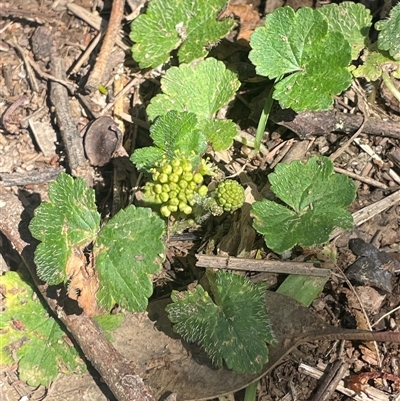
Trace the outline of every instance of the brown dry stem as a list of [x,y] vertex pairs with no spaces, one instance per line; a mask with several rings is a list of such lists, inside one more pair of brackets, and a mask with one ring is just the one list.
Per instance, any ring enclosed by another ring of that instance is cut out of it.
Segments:
[[94,67],[90,75],[87,83],[85,87],[86,91],[92,92],[98,88],[103,82],[103,75],[105,70],[111,53],[119,34],[120,26],[124,11],[125,0],[114,0],[112,6],[110,18],[106,33],[104,37],[103,43]]

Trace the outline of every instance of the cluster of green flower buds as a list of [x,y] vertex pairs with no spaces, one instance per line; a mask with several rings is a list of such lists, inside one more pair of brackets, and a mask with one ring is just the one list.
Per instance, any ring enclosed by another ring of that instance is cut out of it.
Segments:
[[177,154],[172,160],[168,160],[165,156],[155,168],[151,169],[152,175],[152,180],[146,184],[144,194],[144,199],[151,203],[161,204],[160,212],[163,216],[168,217],[175,212],[181,212],[185,215],[190,215],[192,212],[192,207],[195,202],[195,195],[197,194],[203,197],[207,195],[208,190],[207,186],[203,185],[203,180],[208,171],[205,161],[202,160],[198,172],[194,171],[193,165],[188,157]]
[[232,180],[226,180],[220,183],[219,183],[215,191],[215,200],[218,206],[222,208],[225,211],[232,212],[242,207],[245,200],[244,188],[236,181]]

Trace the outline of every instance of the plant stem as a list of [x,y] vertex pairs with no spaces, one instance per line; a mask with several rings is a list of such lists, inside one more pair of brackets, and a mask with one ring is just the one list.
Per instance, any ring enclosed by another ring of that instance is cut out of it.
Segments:
[[256,401],[256,394],[259,381],[257,379],[257,381],[252,383],[246,387],[245,392],[244,401]]
[[386,71],[382,71],[382,78],[385,84],[389,90],[398,101],[400,102],[400,92],[398,91],[390,77],[390,76]]
[[254,147],[255,151],[259,152],[261,143],[267,122],[273,102],[273,98],[272,97],[274,89],[274,86],[273,86],[267,96],[263,110],[259,120],[255,138]]

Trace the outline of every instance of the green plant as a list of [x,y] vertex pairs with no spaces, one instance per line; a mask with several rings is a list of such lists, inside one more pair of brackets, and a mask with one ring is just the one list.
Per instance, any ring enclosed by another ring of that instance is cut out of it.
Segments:
[[227,4],[227,0],[173,0],[166,2],[162,0],[154,0],[150,2],[146,13],[141,15],[131,23],[131,39],[135,43],[132,49],[133,58],[138,61],[142,68],[153,67],[163,64],[169,59],[171,51],[177,49],[180,62],[188,63],[198,58],[206,56],[209,48],[230,32],[235,23],[231,18],[223,21],[217,21],[217,17],[222,8]]
[[183,113],[188,112],[195,114],[196,118],[196,128],[205,134],[207,140],[212,146],[215,151],[227,149],[233,144],[233,139],[237,134],[237,127],[231,120],[218,118],[216,114],[222,108],[227,105],[234,96],[240,84],[234,73],[228,70],[223,63],[213,58],[209,58],[192,64],[182,64],[178,67],[173,67],[169,69],[161,80],[161,88],[163,92],[154,97],[147,108],[148,117],[154,121],[159,117],[164,115],[171,111]]
[[253,284],[244,277],[220,270],[215,273],[207,269],[208,291],[200,284],[191,290],[184,292],[173,291],[171,296],[173,303],[168,305],[166,309],[175,331],[188,341],[199,343],[209,355],[216,366],[222,367],[225,360],[227,367],[238,373],[259,372],[268,360],[268,344],[274,344],[273,330],[270,326],[265,306],[265,284]]
[[[369,80],[375,80],[382,76],[385,83],[398,100],[400,95],[390,79],[390,72],[395,79],[400,77],[400,67],[397,61],[399,57],[400,5],[394,6],[388,21],[380,21],[375,25],[380,32],[377,44],[370,45],[368,36],[372,18],[369,11],[362,5],[349,2],[338,4],[331,4],[316,10],[304,7],[296,12],[289,7],[279,8],[267,16],[264,27],[257,28],[251,38],[250,44],[252,48],[249,57],[256,67],[257,73],[275,80],[274,86],[267,98],[256,134],[255,149],[259,150],[261,140],[272,105],[272,99],[278,100],[282,108],[291,108],[297,112],[308,110],[326,110],[333,104],[333,97],[349,87],[352,81],[351,70],[355,77],[363,77]],[[355,69],[349,63],[357,58],[364,49],[364,64]]]
[[354,201],[356,194],[356,187],[353,181],[344,175],[334,173],[333,164],[328,157],[312,157],[304,164],[300,161],[294,161],[289,164],[278,164],[274,172],[268,176],[271,186],[271,191],[289,207],[280,204],[266,199],[253,203],[252,212],[255,218],[253,225],[258,232],[263,234],[268,247],[277,252],[281,253],[292,248],[297,244],[308,246],[326,243],[329,239],[329,235],[335,227],[341,227],[345,229],[352,229],[352,215],[345,208]]
[[226,180],[220,183],[219,183],[215,191],[215,200],[218,206],[220,206],[224,211],[228,211],[232,212],[242,207],[245,200],[245,196],[243,187],[237,182],[233,180]]
[[60,328],[59,324],[54,318],[49,316],[46,309],[36,296],[32,288],[15,272],[8,272],[0,277],[0,289],[4,302],[4,309],[0,316],[0,364],[4,366],[15,363],[13,356],[19,360],[19,378],[34,386],[42,384],[47,385],[56,378],[61,370],[64,374],[85,372],[86,368],[84,361],[80,359],[78,352],[72,345],[65,331]]
[[195,195],[205,197],[209,189],[202,184],[204,178],[203,174],[208,173],[203,159],[196,173],[191,162],[188,157],[180,156],[179,153],[169,162],[165,156],[157,166],[151,169],[152,175],[152,180],[147,182],[145,186],[144,199],[148,203],[162,204],[160,211],[164,217],[168,217],[173,213],[178,211],[186,215],[192,214],[192,207],[195,202]]
[[[49,194],[50,202],[41,204],[35,211],[35,215],[30,224],[30,229],[34,237],[41,241],[35,252],[35,261],[39,278],[51,285],[68,283],[69,295],[74,298],[78,292],[78,302],[88,315],[96,314],[97,305],[108,310],[116,303],[131,311],[144,311],[153,289],[150,275],[160,271],[165,246],[162,240],[165,225],[161,218],[155,215],[147,208],[137,208],[132,205],[119,212],[100,228],[100,215],[96,210],[94,190],[88,189],[82,179],[75,179],[62,172],[55,182],[50,185]],[[148,225],[153,226],[151,231],[147,230]],[[89,262],[86,256],[90,252]]]
[[400,93],[394,84],[391,78],[400,79],[400,2],[391,11],[388,20],[379,21],[375,24],[375,28],[379,31],[378,41],[365,48],[362,58],[364,63],[357,67],[353,72],[354,77],[362,77],[369,81],[376,81],[381,78],[394,97],[400,102]]

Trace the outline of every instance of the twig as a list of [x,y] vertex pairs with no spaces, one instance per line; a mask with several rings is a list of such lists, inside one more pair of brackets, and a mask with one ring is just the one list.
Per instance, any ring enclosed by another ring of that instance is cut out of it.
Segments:
[[20,54],[24,62],[27,73],[29,79],[28,79],[32,90],[36,92],[39,92],[39,87],[36,80],[31,67],[31,64],[23,48],[20,47],[16,42],[14,38],[12,40],[4,41],[8,44],[16,49]]
[[[290,129],[302,138],[307,138],[311,135],[323,135],[332,132],[340,132],[348,134],[357,131],[363,122],[363,116],[332,111],[312,112],[303,112],[297,115],[292,111],[288,109],[284,109],[271,114],[271,119],[276,123],[284,126]],[[365,134],[375,135],[385,137],[400,138],[400,124],[395,121],[390,121],[373,118],[369,118],[366,122],[363,130]]]
[[[354,226],[358,227],[365,222],[372,218],[376,215],[400,202],[400,189],[392,194],[386,197],[379,201],[365,207],[352,214],[353,218]],[[331,240],[342,234],[346,230],[340,229],[335,229],[330,236],[330,240]]]
[[327,373],[319,387],[317,391],[314,395],[310,401],[328,401],[330,400],[338,385],[345,375],[349,365],[338,359],[335,363]]
[[72,95],[76,89],[76,85],[71,82],[55,77],[41,70],[39,66],[18,44],[11,40],[6,42],[15,48],[16,48],[21,55],[23,59],[26,66],[29,66],[29,70],[27,67],[27,71],[30,79],[32,83],[33,82],[36,89],[32,89],[38,92],[39,90],[36,80],[33,74],[32,69],[42,78],[46,80],[50,80],[59,83],[64,86],[69,90]]
[[[361,143],[360,139],[358,138],[353,141],[357,144],[357,145],[373,159],[378,162],[382,165],[384,163],[380,156],[375,152],[373,150],[368,144],[365,144]],[[400,177],[393,169],[389,169],[388,173],[393,180],[398,184],[400,184]]]
[[104,36],[104,32],[99,32],[95,38],[86,49],[80,56],[76,62],[73,68],[69,73],[69,75],[73,74],[79,71],[79,70],[85,62],[90,56],[93,51],[100,41],[103,36]]
[[[68,159],[70,169],[73,176],[84,178],[88,184],[88,186],[92,186],[93,172],[85,158],[82,139],[71,117],[68,95],[66,88],[58,83],[52,81],[51,88],[51,92],[50,97],[55,109],[57,121],[64,144],[66,148],[66,152]],[[61,79],[65,79],[65,70],[64,61],[54,54],[54,50],[51,56],[51,65],[54,76]]]
[[215,256],[199,254],[196,254],[197,262],[196,266],[203,267],[247,271],[266,272],[273,273],[294,274],[323,277],[328,277],[331,273],[330,269],[315,267],[310,263],[290,262],[286,262],[270,260],[262,260],[242,258]]
[[[365,391],[358,394],[356,392],[345,387],[343,380],[341,380],[338,385],[336,389],[343,394],[353,398],[353,400],[358,401],[372,401],[370,400],[379,401],[389,401],[388,396],[383,392],[370,386],[363,391]],[[324,372],[316,368],[300,363],[298,370],[302,373],[306,374],[316,379],[320,379],[324,373]],[[370,397],[366,394],[367,392],[370,396]]]
[[5,187],[12,186],[18,186],[35,184],[39,184],[55,180],[60,173],[66,169],[59,167],[50,167],[39,171],[33,171],[24,173],[20,173],[0,174],[0,180]]
[[[99,31],[103,30],[103,21],[101,17],[92,14],[82,7],[74,3],[68,3],[67,6],[68,10],[84,21],[93,28]],[[116,43],[121,49],[125,51],[129,50],[129,46],[122,42],[119,36],[116,39]]]
[[8,219],[0,219],[0,229],[20,254],[42,296],[54,313],[70,332],[87,358],[98,372],[119,401],[153,401],[154,399],[149,388],[144,383],[141,377],[136,373],[133,365],[117,352],[95,321],[84,314],[79,315],[69,315],[59,308],[57,303],[59,300],[47,297],[47,285],[43,285],[36,275],[36,270],[33,260],[33,248],[22,239],[33,241],[27,228],[27,221],[20,222],[21,217],[27,214],[20,201],[0,184],[1,203],[0,210]]
[[345,152],[348,147],[352,144],[352,141],[356,139],[362,132],[366,123],[367,119],[366,115],[364,115],[364,118],[362,123],[358,130],[355,133],[355,134],[350,137],[345,144],[344,144],[335,152],[329,157],[331,161],[333,161],[337,158],[344,152]]
[[94,67],[90,75],[87,83],[85,87],[89,92],[94,92],[102,82],[104,73],[106,68],[107,62],[119,33],[121,23],[124,11],[125,0],[114,0],[112,4],[112,8],[106,34],[105,34],[102,46]]
[[[135,77],[119,92],[118,93],[113,100],[113,101],[106,105],[100,113],[102,115],[103,115],[109,110],[110,110],[117,101],[128,92],[130,91],[130,89],[138,83],[137,78]],[[117,112],[116,114],[118,115],[119,113]]]
[[400,305],[386,313],[379,318],[376,322],[371,325],[371,327],[373,327],[377,325],[378,325],[379,322],[385,318],[389,316],[396,311],[400,309]]
[[375,187],[380,188],[385,190],[388,189],[388,186],[380,182],[369,177],[363,176],[346,170],[335,166],[334,170],[335,172],[347,175],[348,176],[359,181]]

